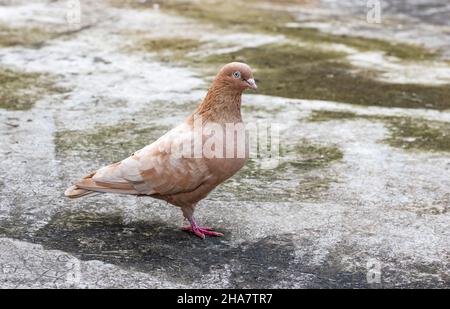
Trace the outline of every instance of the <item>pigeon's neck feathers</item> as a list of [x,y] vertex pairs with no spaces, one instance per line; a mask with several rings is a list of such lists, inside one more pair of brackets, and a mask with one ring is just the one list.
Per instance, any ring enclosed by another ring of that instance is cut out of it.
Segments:
[[194,114],[201,116],[203,121],[208,121],[222,123],[232,122],[233,123],[242,121],[241,112],[241,104],[242,90],[232,88],[225,84],[218,82],[214,82],[208,91],[207,95]]

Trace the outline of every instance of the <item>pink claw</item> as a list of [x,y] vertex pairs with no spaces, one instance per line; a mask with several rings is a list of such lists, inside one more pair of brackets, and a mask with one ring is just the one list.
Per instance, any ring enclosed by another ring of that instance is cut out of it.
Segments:
[[181,230],[194,233],[197,236],[202,239],[204,239],[206,235],[207,236],[220,237],[225,236],[221,233],[213,231],[213,228],[207,227],[201,227],[197,226],[193,227],[191,226],[187,226],[189,227],[182,227]]

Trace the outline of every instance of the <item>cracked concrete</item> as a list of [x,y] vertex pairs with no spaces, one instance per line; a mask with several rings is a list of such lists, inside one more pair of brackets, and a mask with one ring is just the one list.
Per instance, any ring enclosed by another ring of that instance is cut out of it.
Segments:
[[[450,112],[446,110],[353,105],[343,102],[304,100],[300,88],[296,99],[257,94],[244,94],[243,117],[248,123],[263,119],[280,125],[283,155],[280,167],[273,170],[259,170],[257,161],[252,161],[236,176],[210,194],[198,207],[198,220],[223,232],[225,237],[200,240],[178,230],[183,223],[180,210],[161,201],[139,197],[101,195],[70,201],[61,195],[67,186],[86,172],[148,144],[163,131],[182,120],[203,97],[216,66],[202,60],[213,54],[227,54],[268,44],[289,43],[285,36],[254,30],[245,33],[174,13],[161,8],[113,5],[113,1],[83,1],[82,31],[48,38],[40,47],[12,46],[0,48],[1,67],[26,72],[51,74],[64,92],[52,92],[39,99],[29,110],[0,109],[0,288],[374,288],[446,288],[450,287],[449,252],[450,152],[427,149],[405,149],[385,142],[391,133],[384,118],[396,117],[450,124]],[[446,85],[449,69],[445,53],[429,67],[425,61],[407,62],[344,46],[345,58],[360,70],[382,69],[384,82],[424,83],[423,77],[437,76],[435,87]],[[6,24],[13,27],[34,26],[52,34],[70,30],[64,19],[65,1],[42,1],[31,4],[25,1],[8,1],[8,5],[0,5],[0,15]],[[345,4],[353,4],[350,0],[337,9],[324,0],[319,7],[292,6],[300,24],[311,26],[309,18],[316,17],[316,23],[326,33],[325,23],[340,32],[360,25],[360,19],[348,14]],[[184,56],[162,59],[155,53],[133,49],[141,40],[180,36],[180,31],[203,43]],[[391,18],[400,18],[408,23],[419,18],[426,25],[416,33],[437,33],[450,25],[436,15],[429,19],[412,5],[411,12],[392,5],[384,35],[395,32]],[[313,122],[311,115],[318,111],[336,112],[333,117]],[[437,45],[427,40],[408,35],[408,42]],[[342,12],[339,18],[327,23],[324,13]],[[265,79],[262,69],[254,73],[258,79]],[[374,271],[380,274],[379,280],[368,279]],[[339,112],[351,113],[351,117],[338,118]],[[445,142],[449,132],[439,132]],[[337,47],[323,43],[320,48]],[[410,71],[423,73],[416,77]],[[374,32],[366,29],[361,35]]]

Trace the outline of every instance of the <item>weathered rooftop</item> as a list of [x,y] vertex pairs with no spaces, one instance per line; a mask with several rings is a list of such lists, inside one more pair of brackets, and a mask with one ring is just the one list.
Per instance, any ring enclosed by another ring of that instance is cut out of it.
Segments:
[[[275,287],[292,288],[315,287],[449,287],[450,213],[450,103],[449,6],[447,1],[409,1],[409,6],[400,6],[397,1],[383,1],[383,24],[367,24],[364,9],[357,1],[317,1],[205,1],[199,6],[181,1],[165,1],[157,6],[151,1],[83,1],[81,24],[69,26],[66,20],[66,1],[9,1],[0,7],[0,215],[0,287],[124,287],[128,288],[187,287]],[[89,171],[124,157],[151,142],[180,121],[200,102],[215,72],[225,61],[244,60],[256,69],[258,92],[244,95],[243,112],[246,122],[264,120],[281,125],[281,162],[275,170],[261,170],[257,160],[249,161],[242,171],[216,190],[198,206],[198,221],[213,226],[225,234],[225,238],[209,238],[203,241],[176,229],[184,223],[179,209],[150,198],[104,195],[70,201],[62,196],[66,186]],[[380,281],[366,279],[373,269],[382,271]]]

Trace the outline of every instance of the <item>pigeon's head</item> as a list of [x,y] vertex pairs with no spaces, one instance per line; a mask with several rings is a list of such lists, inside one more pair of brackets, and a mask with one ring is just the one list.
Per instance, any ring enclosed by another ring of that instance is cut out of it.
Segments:
[[233,89],[233,90],[237,90],[242,91],[248,88],[255,89],[257,88],[251,69],[247,64],[238,62],[233,62],[223,66],[216,77],[216,81]]

